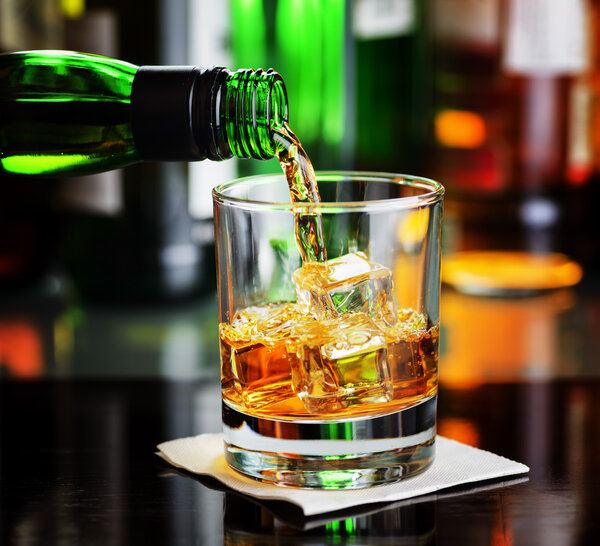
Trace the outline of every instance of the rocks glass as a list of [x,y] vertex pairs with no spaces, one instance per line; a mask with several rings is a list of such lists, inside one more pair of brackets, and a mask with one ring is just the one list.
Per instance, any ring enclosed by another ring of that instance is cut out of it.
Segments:
[[[434,458],[438,372],[440,253],[443,187],[435,181],[404,175],[349,172],[317,172],[321,203],[291,203],[284,175],[262,175],[224,183],[213,190],[217,257],[225,456],[229,464],[238,471],[261,480],[282,485],[332,489],[361,487],[391,482],[424,470]],[[309,215],[322,232],[327,260],[302,263],[297,244],[298,221]]]

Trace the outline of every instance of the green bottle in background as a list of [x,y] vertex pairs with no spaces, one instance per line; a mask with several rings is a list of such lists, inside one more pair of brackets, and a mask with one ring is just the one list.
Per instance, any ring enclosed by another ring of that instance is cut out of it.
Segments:
[[287,100],[283,80],[275,71],[249,70],[229,71],[223,68],[204,69],[197,67],[139,67],[122,61],[72,52],[42,50],[0,55],[0,168],[3,173],[23,175],[82,175],[114,169],[143,160],[182,161],[227,159],[234,156],[267,159],[275,155],[275,145],[271,138],[271,125],[281,125],[287,118]]
[[[320,170],[352,168],[352,155],[354,147],[352,123],[353,118],[352,91],[353,87],[352,48],[349,36],[350,2],[335,0],[304,1],[288,0],[228,0],[224,24],[229,26],[229,39],[224,48],[235,66],[275,66],[285,78],[294,130],[315,166]],[[277,173],[280,169],[277,162],[255,163],[244,162],[238,165],[239,174],[245,175],[267,172]]]
[[427,152],[432,104],[431,91],[432,80],[428,2],[424,0],[360,0],[353,3],[352,24],[354,51],[354,80],[356,143],[354,167],[360,170],[377,170],[418,174],[424,176],[430,176]]
[[[228,0],[229,10],[231,58],[234,66],[275,66],[285,78],[295,133],[301,136],[303,146],[318,170],[338,169],[384,170],[427,175],[426,163],[431,113],[431,74],[428,2],[416,0]],[[276,173],[279,166],[267,163],[240,164],[241,174],[248,174],[268,169]]]

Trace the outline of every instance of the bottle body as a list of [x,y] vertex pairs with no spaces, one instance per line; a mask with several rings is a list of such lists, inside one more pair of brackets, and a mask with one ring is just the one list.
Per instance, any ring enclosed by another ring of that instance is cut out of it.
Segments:
[[143,160],[222,160],[233,156],[266,159],[275,155],[275,146],[271,138],[271,127],[287,121],[287,100],[283,80],[276,72],[243,70],[232,73],[223,68],[203,69],[196,67],[140,67],[115,59],[69,52],[39,51],[0,55],[0,172],[24,175],[81,175],[110,170]]
[[140,160],[132,136],[130,117],[130,104],[131,90],[137,67],[121,61],[73,53],[39,51],[0,55],[0,110],[2,114],[0,125],[0,169],[5,174],[44,175],[62,174],[67,175],[87,174],[117,168]]

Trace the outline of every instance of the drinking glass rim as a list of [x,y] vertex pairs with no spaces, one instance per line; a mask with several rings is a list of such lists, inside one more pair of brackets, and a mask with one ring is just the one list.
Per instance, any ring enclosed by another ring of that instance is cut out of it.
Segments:
[[226,205],[249,210],[258,210],[262,209],[291,211],[296,212],[305,211],[338,212],[342,209],[348,210],[399,209],[413,209],[432,205],[442,200],[445,190],[439,182],[421,176],[387,172],[329,170],[315,172],[317,180],[335,180],[336,176],[345,179],[363,179],[378,182],[397,183],[416,188],[429,190],[420,195],[390,198],[366,201],[355,201],[307,203],[279,202],[245,198],[228,195],[226,191],[241,184],[252,185],[259,183],[271,183],[276,180],[282,180],[285,184],[285,177],[283,173],[262,174],[238,178],[219,184],[213,188],[212,194],[215,204]]

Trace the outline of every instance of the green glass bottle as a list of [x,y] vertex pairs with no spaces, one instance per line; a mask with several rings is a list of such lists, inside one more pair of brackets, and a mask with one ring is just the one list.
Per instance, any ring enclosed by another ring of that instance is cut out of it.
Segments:
[[286,124],[288,115],[286,90],[282,77],[272,70],[240,70],[233,72],[221,67],[207,69],[190,66],[138,66],[110,58],[63,51],[44,50],[0,55],[0,173],[22,175],[83,175],[110,170],[144,160],[172,161],[222,160],[235,156],[243,158],[268,159],[275,155],[275,144],[271,138],[272,129]]

